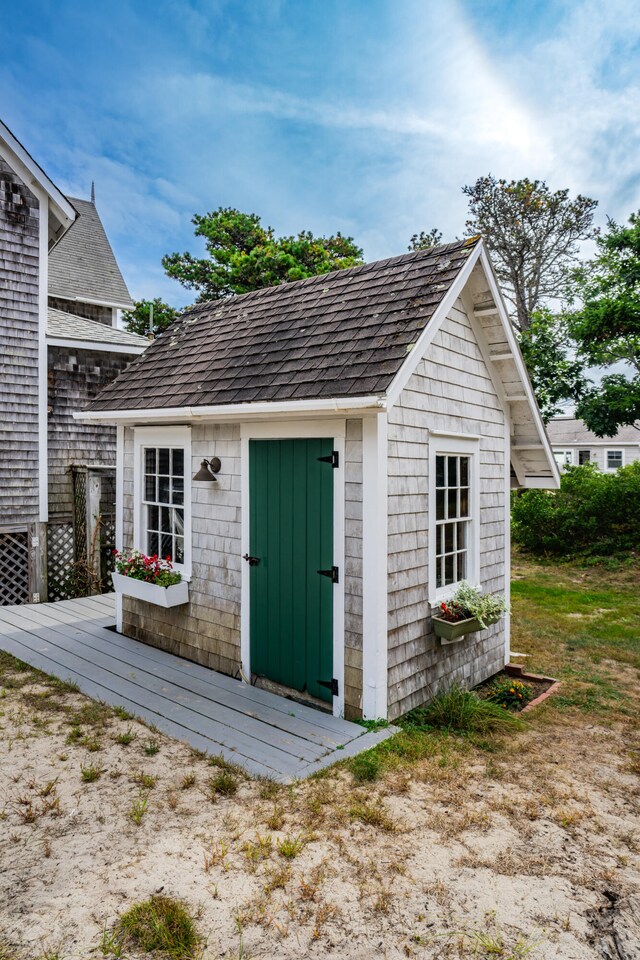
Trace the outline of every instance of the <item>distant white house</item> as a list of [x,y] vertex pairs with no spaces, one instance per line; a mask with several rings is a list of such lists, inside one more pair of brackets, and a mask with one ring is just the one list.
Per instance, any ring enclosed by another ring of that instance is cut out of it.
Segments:
[[603,472],[612,472],[621,467],[640,459],[640,425],[622,427],[614,437],[604,438],[598,437],[587,428],[583,421],[573,417],[560,417],[550,421],[547,427],[547,432],[551,442],[556,461],[561,469],[569,465],[581,465],[594,462]]

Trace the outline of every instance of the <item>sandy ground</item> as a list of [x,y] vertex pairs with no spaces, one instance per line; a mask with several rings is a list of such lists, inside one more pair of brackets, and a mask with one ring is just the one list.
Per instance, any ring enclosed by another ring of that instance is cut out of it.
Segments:
[[[640,874],[639,788],[626,733],[573,717],[538,722],[498,752],[445,748],[374,783],[356,784],[345,770],[291,789],[239,779],[234,796],[212,792],[209,780],[221,772],[184,745],[104,709],[82,714],[89,702],[76,693],[52,689],[29,673],[5,674],[0,711],[0,939],[8,957],[102,957],[101,935],[129,905],[158,891],[184,900],[198,917],[205,957],[287,958],[522,957],[570,960],[640,957],[633,917]],[[84,783],[81,771],[94,765],[99,779]],[[613,952],[616,934],[624,952]]]

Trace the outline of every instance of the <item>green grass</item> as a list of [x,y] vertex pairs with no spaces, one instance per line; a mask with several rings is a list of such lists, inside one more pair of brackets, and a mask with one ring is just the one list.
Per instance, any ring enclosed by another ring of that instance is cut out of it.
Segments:
[[164,895],[153,895],[147,900],[135,904],[120,917],[112,931],[104,931],[102,939],[102,948],[104,955],[123,957],[125,951],[135,950],[144,953],[149,953],[172,960],[192,960],[196,954],[200,941],[193,916],[183,902]]
[[480,699],[476,693],[464,689],[454,684],[447,690],[435,696],[427,705],[412,710],[399,721],[405,729],[426,729],[433,728],[455,733],[476,735],[482,737],[512,732],[525,726],[523,719],[504,710],[501,706],[486,699]]
[[634,685],[628,675],[640,669],[640,566],[629,564],[612,571],[602,567],[586,569],[573,564],[533,563],[515,555],[512,589],[512,649],[529,655],[525,662],[527,671],[547,674],[561,679],[564,687],[548,701],[547,710],[577,709],[586,713],[624,717],[633,715],[637,708]]

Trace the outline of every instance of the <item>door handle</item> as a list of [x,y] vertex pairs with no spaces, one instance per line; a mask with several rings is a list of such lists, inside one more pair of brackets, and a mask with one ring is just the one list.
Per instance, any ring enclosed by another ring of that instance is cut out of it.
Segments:
[[243,557],[244,560],[248,562],[250,566],[257,566],[260,562],[260,558],[252,556],[251,557],[247,552]]

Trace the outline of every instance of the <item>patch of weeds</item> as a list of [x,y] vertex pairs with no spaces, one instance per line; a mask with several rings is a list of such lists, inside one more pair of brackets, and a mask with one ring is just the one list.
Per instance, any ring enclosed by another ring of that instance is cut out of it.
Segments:
[[146,790],[153,789],[156,785],[159,777],[148,774],[141,770],[133,774],[131,781],[135,784]]
[[473,734],[482,736],[506,733],[525,728],[525,723],[522,718],[505,711],[503,707],[486,699],[481,699],[476,693],[464,689],[454,684],[446,691],[435,696],[427,705],[413,709],[400,720],[399,724],[406,730],[416,729],[420,730],[434,728],[459,733]]
[[294,859],[301,851],[305,844],[305,839],[301,836],[294,837],[290,836],[287,836],[277,841],[277,845],[278,853],[287,860]]
[[355,782],[358,783],[371,782],[377,780],[380,773],[381,765],[379,756],[375,752],[367,751],[358,755],[351,760],[350,769]]
[[87,766],[81,766],[81,778],[83,783],[91,783],[97,781],[100,777],[103,771],[99,768],[92,764]]
[[114,737],[114,741],[119,744],[123,746],[128,746],[136,739],[137,735],[133,732],[131,726],[124,732],[119,734]]
[[262,836],[258,834],[255,841],[246,841],[242,848],[246,858],[249,863],[254,864],[269,858],[272,850],[272,838],[270,835]]
[[215,866],[222,866],[225,871],[229,868],[226,858],[229,849],[228,844],[223,841],[219,841],[209,852],[205,852],[204,859],[204,868],[205,872],[209,872]]
[[265,821],[267,826],[271,829],[276,831],[281,829],[284,824],[284,815],[276,803],[274,803],[273,811]]
[[218,773],[210,777],[208,781],[209,793],[210,798],[213,802],[219,796],[232,796],[236,794],[238,789],[238,781],[235,774],[223,769]]
[[357,802],[349,808],[349,815],[352,819],[357,820],[367,825],[377,827],[388,832],[395,832],[398,828],[396,822],[380,803],[376,804],[370,804],[363,802]]
[[232,774],[238,777],[242,776],[242,771],[240,767],[227,760],[222,755],[213,755],[208,758],[209,765]]
[[263,890],[266,897],[270,896],[272,892],[278,889],[285,889],[286,885],[290,880],[292,875],[292,867],[288,864],[283,865],[270,868],[265,872],[265,877],[266,881]]
[[148,899],[134,905],[120,917],[111,933],[103,936],[103,953],[120,958],[125,950],[135,950],[144,953],[153,953],[176,960],[192,960],[202,940],[196,929],[195,920],[184,902],[167,896],[154,895]]
[[182,790],[187,790],[193,787],[196,783],[196,777],[195,773],[191,772],[184,775],[181,781],[180,785]]
[[148,796],[141,792],[140,793],[131,806],[128,811],[128,817],[136,826],[140,826],[148,806]]
[[120,719],[124,721],[129,721],[134,719],[134,715],[132,714],[120,705],[113,707],[114,714]]
[[359,718],[356,722],[370,732],[374,732],[381,729],[385,729],[390,726],[389,721],[385,719],[365,719]]
[[265,800],[274,800],[279,796],[282,791],[282,785],[277,782],[266,777],[260,779],[259,798]]
[[0,941],[0,960],[18,960],[18,955],[9,944],[4,941]]
[[156,755],[160,752],[160,747],[158,741],[151,739],[144,745],[143,749],[145,754],[150,757]]
[[84,737],[84,733],[79,725],[73,725],[66,738],[64,742],[68,745],[72,745],[80,743]]

